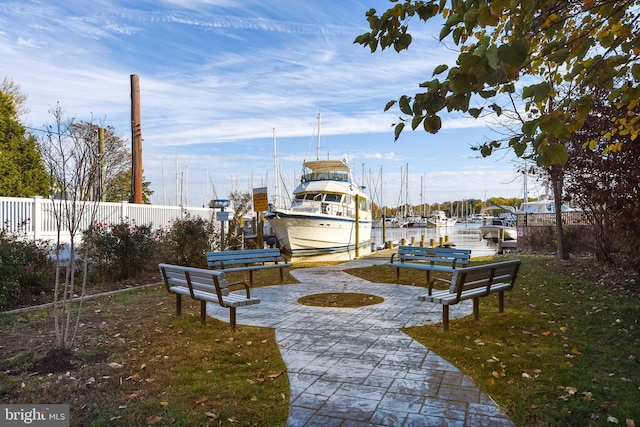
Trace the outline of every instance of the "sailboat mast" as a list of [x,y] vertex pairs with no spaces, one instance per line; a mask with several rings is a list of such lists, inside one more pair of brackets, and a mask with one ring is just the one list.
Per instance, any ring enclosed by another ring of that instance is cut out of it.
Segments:
[[277,158],[276,135],[276,131],[273,127],[273,145],[274,157],[273,161],[274,163],[274,179],[275,187],[274,185],[275,196],[274,205],[278,207],[280,195],[279,182],[278,165]]
[[317,139],[317,147],[316,160],[319,160],[320,150],[320,132],[321,118],[321,114],[319,111],[318,116],[318,121],[317,126],[318,130]]

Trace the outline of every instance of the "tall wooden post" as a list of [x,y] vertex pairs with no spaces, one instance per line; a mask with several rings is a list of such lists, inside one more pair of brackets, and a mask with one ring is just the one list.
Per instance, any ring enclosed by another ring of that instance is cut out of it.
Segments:
[[130,202],[142,205],[142,137],[140,113],[140,94],[139,77],[133,73],[131,76],[131,112],[132,168],[132,196]]
[[355,211],[355,238],[356,242],[355,251],[355,257],[358,258],[359,256],[359,237],[360,239],[359,232],[359,227],[360,223],[359,218],[359,207],[360,199],[358,194],[356,194],[355,197],[356,208]]
[[106,200],[105,187],[106,180],[105,159],[105,128],[98,128],[99,144],[99,164],[100,168],[99,193],[99,199],[102,203]]

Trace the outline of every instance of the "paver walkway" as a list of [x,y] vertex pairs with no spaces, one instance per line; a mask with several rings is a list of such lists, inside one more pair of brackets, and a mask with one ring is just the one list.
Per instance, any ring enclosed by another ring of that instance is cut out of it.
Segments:
[[[288,426],[513,426],[512,422],[488,396],[480,391],[472,381],[452,365],[402,332],[398,328],[440,322],[442,306],[418,301],[417,296],[426,290],[418,287],[372,283],[344,273],[342,269],[370,265],[379,261],[364,258],[330,267],[296,269],[290,272],[302,283],[252,289],[252,295],[261,299],[261,304],[238,309],[238,322],[242,324],[275,328],[277,341],[288,372],[291,387]],[[296,303],[301,296],[326,292],[360,292],[384,297],[384,303],[358,308],[331,308],[306,306]],[[465,302],[451,307],[451,318],[471,314],[471,302]],[[228,310],[210,303],[207,314],[228,322]]]

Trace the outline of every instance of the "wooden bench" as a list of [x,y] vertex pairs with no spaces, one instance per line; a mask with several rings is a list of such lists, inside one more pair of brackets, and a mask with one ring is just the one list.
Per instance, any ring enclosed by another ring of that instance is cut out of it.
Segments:
[[253,287],[253,271],[261,269],[280,268],[280,281],[284,281],[283,268],[289,267],[293,264],[284,262],[282,255],[279,248],[270,248],[266,249],[257,249],[230,251],[214,252],[207,252],[206,255],[208,266],[215,269],[220,269],[228,272],[249,271],[249,283]]
[[400,268],[406,268],[422,270],[426,272],[426,279],[430,295],[434,281],[431,280],[430,272],[435,272],[452,273],[458,266],[468,266],[471,255],[471,250],[467,249],[460,249],[448,247],[442,248],[437,248],[414,246],[399,246],[397,253],[392,254],[390,261],[384,265],[396,268],[396,278],[400,279]]
[[[200,314],[201,324],[206,324],[206,302],[215,302],[230,310],[230,321],[231,329],[235,332],[236,324],[236,307],[257,304],[261,301],[250,296],[249,286],[243,282],[228,283],[223,271],[204,269],[160,263],[159,267],[163,280],[168,292],[176,295],[176,315],[181,316],[181,297],[184,295],[200,301]],[[228,286],[242,284],[245,289],[244,293],[240,292],[230,293]]]
[[504,292],[513,289],[521,262],[520,259],[464,268],[459,268],[455,270],[451,281],[441,280],[451,285],[447,290],[437,290],[427,295],[422,295],[417,298],[422,301],[437,303],[443,306],[442,320],[443,324],[443,330],[448,330],[449,322],[449,306],[468,299],[473,299],[473,313],[475,322],[479,319],[479,299],[492,293],[498,293],[499,313],[504,312]]

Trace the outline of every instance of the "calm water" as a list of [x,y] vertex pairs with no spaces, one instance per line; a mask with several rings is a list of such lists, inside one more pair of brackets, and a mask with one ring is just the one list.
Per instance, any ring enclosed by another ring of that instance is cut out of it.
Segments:
[[[423,238],[428,246],[431,239],[434,239],[436,246],[441,238],[448,236],[448,240],[454,244],[456,248],[471,249],[472,252],[471,257],[491,256],[496,254],[496,246],[487,242],[481,238],[478,224],[466,224],[460,223],[450,227],[426,228],[387,228],[385,238],[383,241],[383,230],[380,228],[373,229],[371,239],[372,245],[376,248],[382,247],[385,241],[391,241],[395,246],[399,245],[402,239],[406,239],[408,245],[413,241],[418,246]],[[291,262],[312,261],[344,261],[354,259],[355,255],[354,251],[341,253],[303,257],[294,257]],[[364,248],[359,251],[360,256],[370,254],[370,248]]]
[[[454,243],[457,248],[472,249],[472,257],[485,256],[490,256],[496,254],[496,246],[490,244],[481,238],[478,224],[470,224],[460,223],[450,227],[424,228],[386,228],[386,241],[392,241],[394,245],[398,245],[402,239],[406,239],[407,244],[411,244],[413,239],[416,244],[420,244],[421,240],[425,239],[427,246],[430,242],[432,238],[437,246],[440,238],[445,239],[447,236],[449,241]],[[377,247],[383,245],[382,229],[373,229],[371,240]]]

